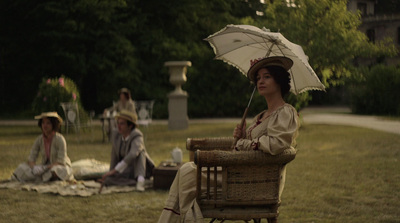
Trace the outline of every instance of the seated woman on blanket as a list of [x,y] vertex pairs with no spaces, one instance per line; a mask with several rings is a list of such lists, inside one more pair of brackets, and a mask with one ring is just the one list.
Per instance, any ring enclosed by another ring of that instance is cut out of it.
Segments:
[[[19,165],[12,175],[12,179],[24,182],[32,181],[35,182],[46,182],[52,180],[73,180],[73,177],[70,158],[67,155],[67,147],[65,139],[59,132],[62,121],[62,118],[55,112],[46,112],[34,117],[38,120],[38,125],[43,133],[37,137],[33,145],[27,162]],[[40,157],[40,161],[36,160]]]
[[[284,96],[290,91],[290,75],[288,71],[293,64],[291,59],[284,57],[269,57],[253,61],[247,75],[250,80],[255,83],[259,94],[265,98],[268,109],[263,111],[257,115],[246,131],[245,126],[240,130],[239,124],[234,131],[233,136],[238,139],[235,150],[257,150],[274,155],[276,155],[295,145],[295,139],[297,135],[298,127],[298,116],[295,108],[284,102]],[[171,186],[168,199],[167,200],[158,222],[202,222],[203,217],[200,209],[196,201],[196,166],[192,161],[183,165],[179,170]],[[283,189],[286,171],[282,169],[280,195]]]
[[114,131],[111,138],[112,142],[112,147],[110,167],[109,172],[105,173],[99,181],[107,185],[136,185],[136,189],[139,191],[145,191],[145,178],[149,178],[152,174],[152,171],[154,167],[154,163],[150,158],[146,151],[143,139],[143,134],[137,127],[137,114],[127,110],[123,110],[115,116],[117,123],[118,131]]

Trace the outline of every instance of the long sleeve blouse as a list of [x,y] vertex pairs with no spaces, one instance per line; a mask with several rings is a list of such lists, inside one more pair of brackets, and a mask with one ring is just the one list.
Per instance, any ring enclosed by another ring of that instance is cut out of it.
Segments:
[[143,151],[145,151],[145,149],[142,132],[136,128],[132,130],[127,140],[124,140],[122,136],[116,131],[113,132],[113,141],[112,139],[113,144],[111,158],[110,166],[110,170],[115,168],[119,163],[123,162],[122,169],[118,168],[118,171],[121,172],[125,169],[127,165],[131,165],[134,159]]
[[127,110],[136,114],[136,109],[134,101],[131,99],[130,99],[124,103],[121,103],[123,102],[119,100],[118,102],[108,109],[111,112],[121,112],[123,110]]
[[259,120],[266,111],[259,113],[254,119],[251,125],[246,129],[246,137],[237,141],[236,148],[239,150],[260,150],[269,154],[276,155],[288,148],[295,147],[297,134],[299,126],[298,115],[294,107],[289,104],[284,104],[265,119],[261,123]]
[[32,147],[30,154],[28,158],[28,161],[38,163],[36,162],[39,156],[40,158],[41,156],[41,163],[42,165],[56,162],[63,165],[70,166],[71,166],[71,162],[67,154],[67,145],[64,137],[60,133],[56,133],[53,137],[50,147],[50,159],[48,160],[46,155],[44,142],[43,135],[38,136],[35,141]]

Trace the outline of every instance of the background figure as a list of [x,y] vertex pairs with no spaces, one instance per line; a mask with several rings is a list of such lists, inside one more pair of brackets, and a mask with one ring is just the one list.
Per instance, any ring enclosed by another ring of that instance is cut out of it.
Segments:
[[131,112],[136,113],[136,110],[134,102],[131,97],[131,94],[129,89],[125,88],[121,88],[118,92],[119,96],[119,98],[118,102],[113,105],[114,106],[105,109],[104,112],[106,113],[110,112],[110,116],[111,115],[114,113],[121,112],[122,110],[126,110]]
[[143,139],[143,134],[137,127],[137,114],[126,110],[123,110],[115,116],[117,123],[118,131],[113,131],[111,139],[112,139],[112,147],[110,167],[110,171],[103,175],[102,179],[98,180],[107,185],[136,185],[136,189],[139,191],[144,191],[145,179],[151,177],[154,166],[153,162],[150,158],[146,151]]
[[[136,109],[134,101],[132,100],[130,90],[126,88],[121,88],[118,92],[119,96],[119,100],[115,103],[114,102],[113,106],[105,109],[103,115],[107,117],[114,117],[117,113],[123,111],[121,110],[126,110],[136,114]],[[116,125],[115,119],[111,119],[109,123],[109,126],[107,134],[110,137],[111,132],[115,130],[117,127],[117,123]]]
[[[27,161],[29,162],[20,164],[14,172],[11,178],[22,182],[30,181],[41,182],[46,182],[50,180],[73,180],[73,177],[70,158],[67,155],[67,147],[65,139],[58,131],[60,130],[62,119],[56,112],[47,112],[34,117],[39,120],[37,125],[42,129],[42,134],[38,136],[34,143]],[[41,161],[37,162],[37,157],[41,157]]]
[[[289,58],[283,57],[270,57],[258,60],[251,66],[247,74],[249,79],[256,85],[259,94],[264,97],[267,103],[268,109],[263,111],[256,116],[249,128],[237,126],[234,131],[233,136],[239,139],[234,150],[260,150],[268,154],[276,155],[291,147],[295,147],[298,128],[298,116],[295,108],[284,102],[284,96],[290,91],[290,76],[288,71],[294,63]],[[192,162],[188,162],[180,168],[171,186],[167,201],[158,222],[202,222],[202,216],[200,208],[196,201],[196,165]],[[284,186],[286,170],[284,168],[281,173],[281,181],[279,195],[281,194]]]

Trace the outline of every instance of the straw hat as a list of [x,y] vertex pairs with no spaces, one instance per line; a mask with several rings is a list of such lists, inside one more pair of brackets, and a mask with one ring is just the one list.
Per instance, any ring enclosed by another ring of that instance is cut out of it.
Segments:
[[41,113],[41,114],[34,117],[34,119],[38,120],[41,119],[50,117],[57,118],[59,120],[60,124],[63,122],[63,119],[59,116],[57,112],[45,112]]
[[122,110],[121,112],[117,113],[117,116],[116,114],[115,119],[121,118],[131,122],[135,124],[136,126],[137,124],[137,115],[134,113],[127,110]]
[[247,73],[247,76],[250,81],[255,82],[255,80],[256,72],[260,69],[264,67],[271,66],[278,66],[283,68],[287,71],[292,67],[293,63],[293,62],[290,58],[279,56],[275,56],[273,57],[269,57],[257,59],[251,61],[251,66]]

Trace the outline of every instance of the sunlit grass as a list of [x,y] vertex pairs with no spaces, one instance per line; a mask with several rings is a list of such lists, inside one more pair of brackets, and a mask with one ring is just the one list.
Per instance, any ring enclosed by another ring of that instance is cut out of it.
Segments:
[[[303,125],[298,140],[298,153],[296,159],[288,165],[286,184],[280,209],[279,222],[387,222],[399,222],[400,216],[398,209],[400,205],[400,136],[361,128],[323,125]],[[148,190],[143,193],[133,192],[91,196],[86,198],[78,197],[63,197],[49,194],[4,189],[0,191],[0,222],[156,222],[169,191],[157,190]],[[172,148],[179,147],[184,151],[184,161],[188,161],[188,153],[185,149],[187,137],[213,137],[230,136],[235,124],[229,123],[205,124],[191,124],[187,130],[170,131],[166,125],[151,125],[142,131],[146,134],[146,148],[156,164],[171,158]],[[13,126],[0,126],[0,179],[7,179],[18,164],[26,159],[34,140],[40,133],[39,127]],[[72,161],[87,158],[92,158],[102,161],[109,162],[111,147],[110,142],[103,143],[101,129],[96,125],[92,132],[84,132],[80,135],[74,134],[65,135],[68,145],[68,153]]]

